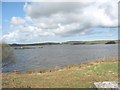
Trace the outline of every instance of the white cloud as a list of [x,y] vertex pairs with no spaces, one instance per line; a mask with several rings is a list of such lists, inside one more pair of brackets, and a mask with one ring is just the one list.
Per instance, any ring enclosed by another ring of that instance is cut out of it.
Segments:
[[66,37],[74,35],[82,35],[91,34],[91,28],[98,27],[117,27],[118,23],[117,21],[118,19],[118,15],[117,8],[118,8],[117,4],[118,0],[90,0],[84,1],[86,0],[80,0],[80,2],[59,2],[61,3],[55,2],[51,3],[47,2],[43,2],[35,3],[35,2],[27,4],[27,2],[24,6],[24,10],[26,14],[27,15],[23,18],[19,17],[12,17],[11,22],[12,30],[13,31],[8,34],[3,36],[3,38],[8,40],[9,41],[17,41],[24,40],[28,41],[36,39],[43,37],[52,37],[52,38],[57,36],[62,37]]
[[27,22],[25,20],[19,17],[12,17],[11,22],[12,25],[16,25],[25,24]]
[[89,0],[91,1],[87,0],[86,2],[83,0],[78,1],[80,2],[57,2],[51,3],[47,2],[37,3],[26,4],[24,7],[24,9],[26,13],[26,15],[30,16],[34,21],[34,24],[39,25],[37,26],[41,25],[49,28],[54,27],[55,27],[59,24],[69,24],[77,22],[81,24],[82,25],[88,26],[87,24],[94,27],[98,26],[107,27],[113,27],[117,26],[118,14],[117,8],[118,8],[117,4],[118,0]]

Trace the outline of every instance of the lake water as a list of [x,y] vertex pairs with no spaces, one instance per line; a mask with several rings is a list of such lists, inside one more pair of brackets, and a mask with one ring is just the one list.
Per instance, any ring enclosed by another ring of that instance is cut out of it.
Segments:
[[69,65],[78,64],[86,62],[90,62],[88,61],[93,60],[101,58],[106,58],[117,57],[118,55],[118,45],[116,44],[111,45],[99,44],[101,45],[97,44],[99,45],[46,45],[42,47],[44,48],[38,48],[38,46],[32,49],[16,49],[14,50],[16,58],[16,62],[13,64],[11,64],[3,68],[3,73],[6,73],[16,71],[14,70],[21,71],[29,71],[36,70],[51,69],[56,67],[63,67]]

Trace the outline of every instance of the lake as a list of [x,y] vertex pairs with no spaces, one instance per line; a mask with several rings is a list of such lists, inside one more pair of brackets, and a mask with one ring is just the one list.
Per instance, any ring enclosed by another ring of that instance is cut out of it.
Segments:
[[[15,71],[15,70],[23,72],[35,70],[37,70],[52,69],[56,67],[60,68],[65,66],[70,65],[78,64],[88,62],[91,60],[92,61],[101,58],[108,58],[117,57],[118,55],[118,45],[116,44],[111,44],[107,45],[103,44],[98,44],[94,45],[44,45],[43,48],[39,48],[39,46],[26,46],[32,48],[30,49],[14,49],[16,60],[14,64],[11,64],[3,68],[2,71],[3,73],[7,73]],[[15,48],[14,46],[13,48]]]

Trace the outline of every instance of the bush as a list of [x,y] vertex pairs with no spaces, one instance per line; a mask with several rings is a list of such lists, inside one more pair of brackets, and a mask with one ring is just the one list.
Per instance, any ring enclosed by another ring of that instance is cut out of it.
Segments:
[[105,44],[116,44],[116,42],[114,41],[110,41]]
[[8,44],[3,43],[0,45],[0,49],[2,52],[0,54],[1,60],[2,58],[1,62],[3,67],[11,63],[14,63],[15,62],[15,58],[14,51]]

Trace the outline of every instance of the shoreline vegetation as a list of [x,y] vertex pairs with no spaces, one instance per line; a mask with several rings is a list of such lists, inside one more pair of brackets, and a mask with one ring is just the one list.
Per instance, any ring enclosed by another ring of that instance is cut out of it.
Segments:
[[109,40],[102,40],[100,41],[73,41],[59,42],[51,42],[39,43],[25,44],[16,44],[18,43],[8,44],[11,46],[32,46],[45,45],[63,45],[67,44],[72,45],[86,45],[99,44],[116,44],[120,43],[120,40],[111,40],[113,41]]
[[3,73],[2,76],[2,84],[3,88],[93,88],[94,81],[95,82],[110,81],[114,81],[118,82],[118,65],[119,61],[118,58],[114,58],[108,59],[103,58],[98,60],[90,62],[77,65],[73,65],[67,66],[61,69],[46,70],[36,71],[31,71],[24,73],[17,72],[6,74]]
[[2,67],[6,66],[12,63],[15,63],[15,59],[16,59],[13,48],[11,48],[8,44],[4,43],[2,43],[1,45],[0,43],[1,49],[0,47],[1,51],[1,61]]

